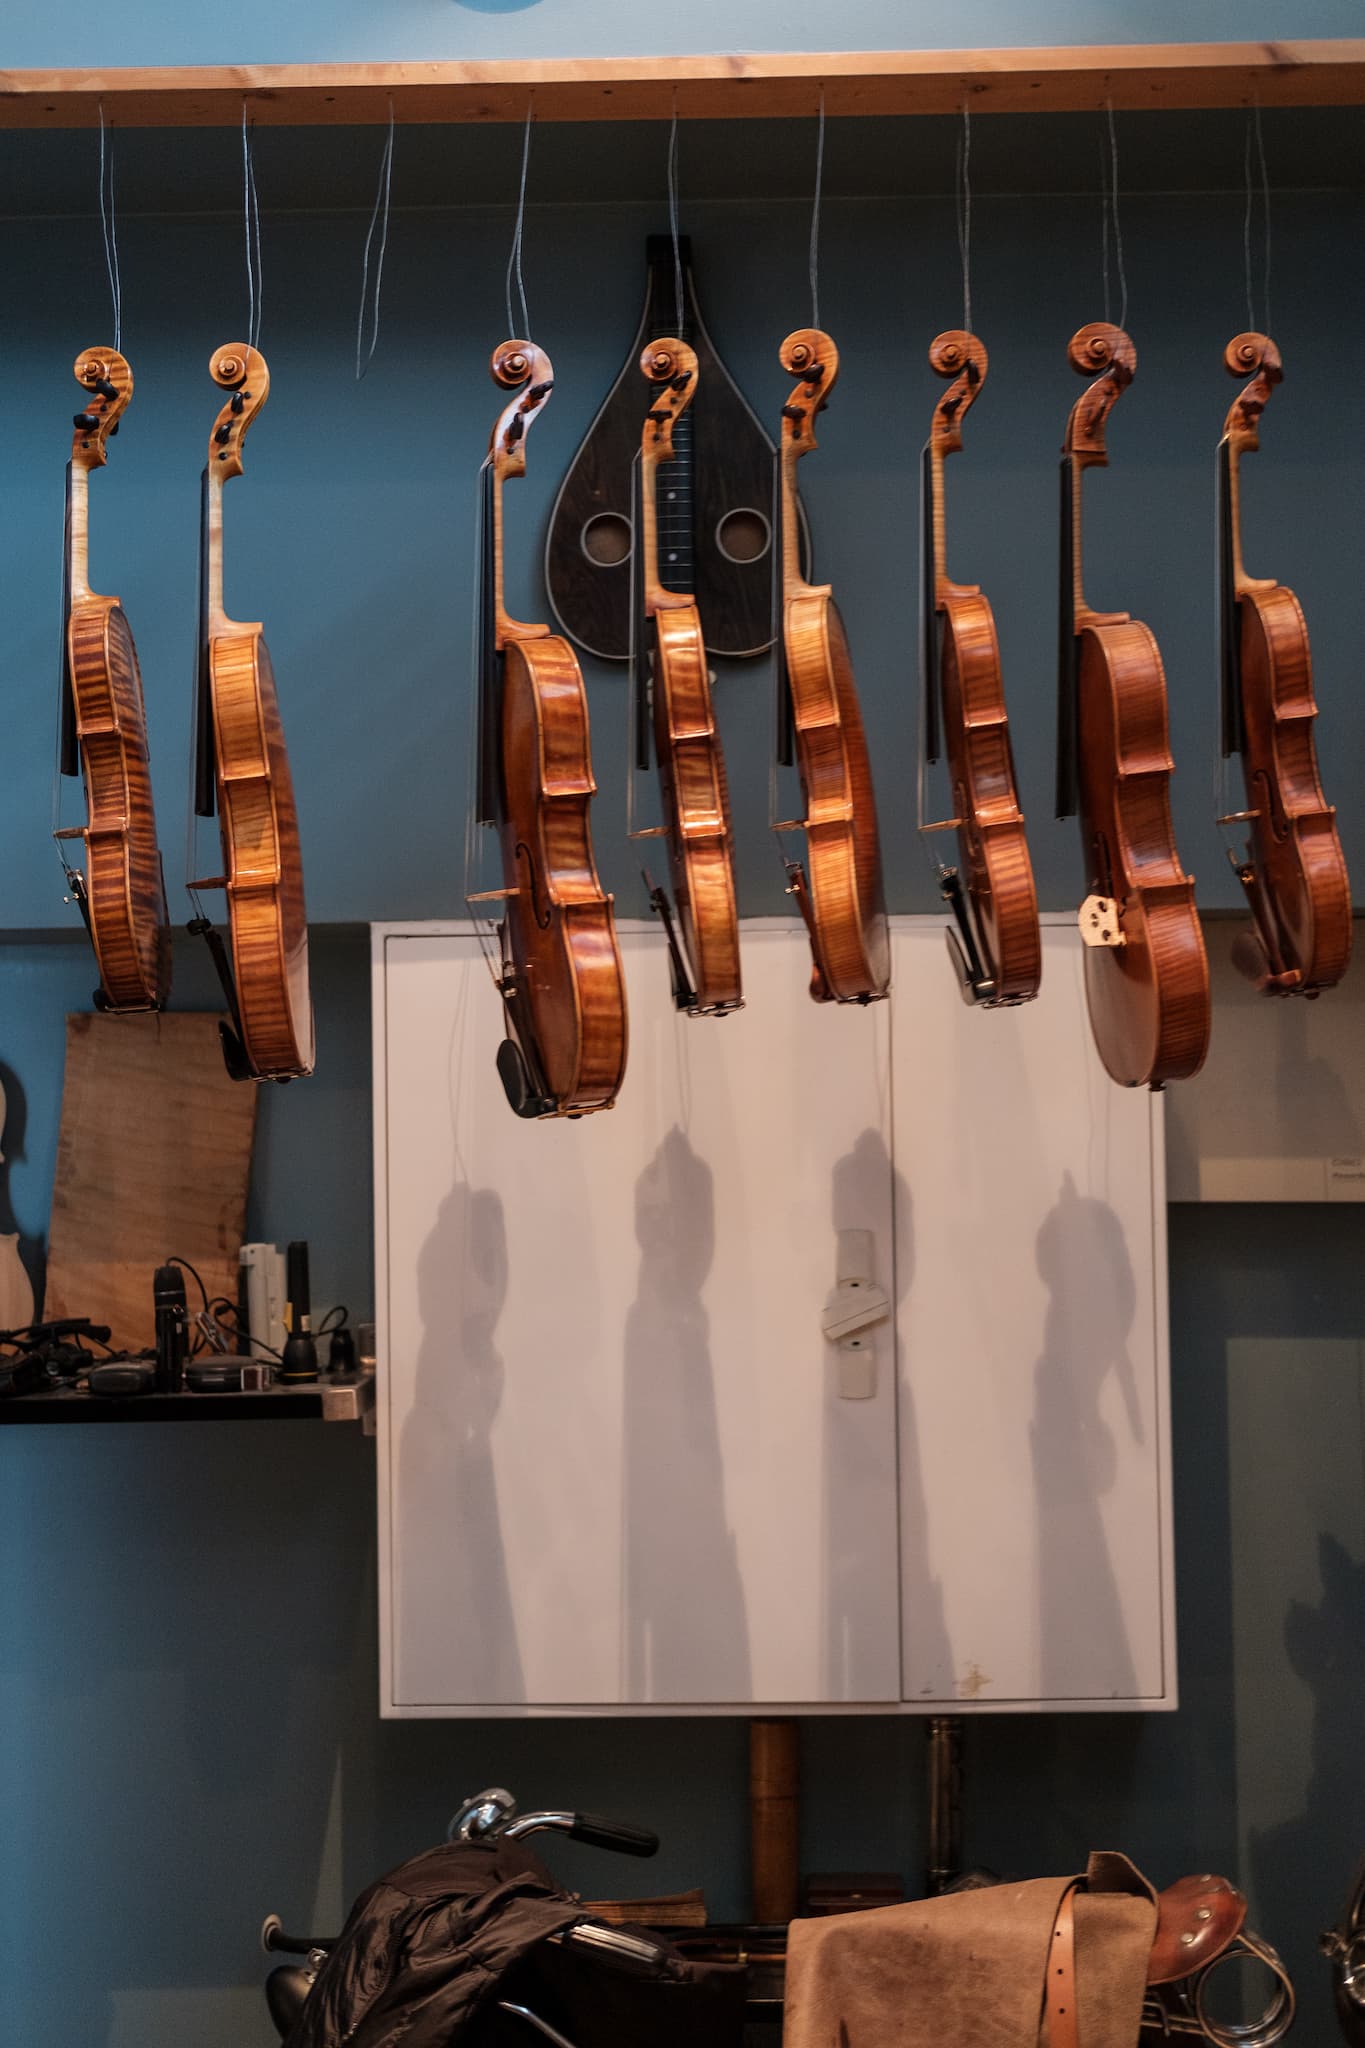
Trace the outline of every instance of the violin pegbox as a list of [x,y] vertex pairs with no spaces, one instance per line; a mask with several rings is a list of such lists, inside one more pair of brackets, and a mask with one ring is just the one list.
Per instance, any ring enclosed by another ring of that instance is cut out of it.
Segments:
[[1079,329],[1068,344],[1068,361],[1079,375],[1092,377],[1095,381],[1074,405],[1069,418],[1065,446],[1067,453],[1085,456],[1093,464],[1104,465],[1107,461],[1105,434],[1109,413],[1136,373],[1136,349],[1125,331],[1112,323],[1098,321]]
[[646,431],[651,434],[650,451],[662,460],[670,460],[673,454],[672,439],[674,425],[694,396],[697,380],[697,358],[693,348],[676,338],[666,337],[651,341],[641,353],[640,371],[657,390],[658,395],[646,416]]
[[499,414],[490,438],[490,456],[500,477],[518,477],[525,474],[525,436],[552,394],[554,386],[553,366],[545,351],[532,342],[512,337],[498,346],[490,360],[490,372],[496,384],[519,395]]
[[107,463],[106,439],[118,431],[118,423],[133,394],[133,378],[130,366],[122,354],[113,348],[92,347],[84,349],[76,359],[72,372],[86,395],[86,405],[73,417],[74,434],[71,461],[86,470]]
[[961,421],[980,393],[988,368],[988,353],[979,338],[966,330],[947,330],[936,336],[929,349],[929,363],[937,375],[952,381],[935,408],[932,430],[933,437],[944,454],[961,449]]
[[1282,360],[1275,344],[1267,335],[1254,331],[1247,331],[1233,338],[1224,350],[1224,366],[1231,376],[1247,380],[1228,412],[1224,431],[1226,436],[1235,439],[1240,449],[1253,451],[1259,448],[1258,433],[1260,417],[1274,388],[1283,378]]
[[794,331],[784,341],[779,352],[782,368],[801,380],[782,409],[783,439],[796,447],[797,454],[805,454],[817,446],[814,428],[815,418],[828,402],[838,375],[839,363],[838,351],[831,337],[822,330],[812,329]]
[[257,350],[244,343],[222,345],[210,357],[209,370],[214,382],[232,394],[218,414],[209,441],[209,464],[223,479],[242,474],[241,449],[247,430],[268,399],[271,378],[264,358]]

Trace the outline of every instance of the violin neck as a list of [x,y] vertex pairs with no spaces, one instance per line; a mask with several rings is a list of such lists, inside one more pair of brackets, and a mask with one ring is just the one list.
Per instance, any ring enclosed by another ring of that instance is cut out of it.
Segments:
[[936,604],[941,604],[949,584],[946,562],[946,527],[944,453],[937,439],[931,438],[929,453],[929,502],[933,584]]
[[75,603],[92,595],[88,580],[88,492],[89,470],[81,464],[73,462],[69,467],[69,510],[67,540],[67,571],[70,603]]
[[[211,465],[205,469],[201,481],[201,499],[198,630],[194,720],[195,737],[193,798],[195,815],[212,818],[216,809],[216,761],[214,737],[210,652],[211,627],[210,600],[210,495],[216,488],[221,512],[221,481],[213,476]],[[220,524],[218,580],[221,600],[221,528]]]
[[780,457],[780,487],[783,594],[786,601],[811,588],[801,573],[799,491],[797,470],[800,454],[791,438],[784,434]]
[[1224,757],[1242,750],[1246,740],[1241,686],[1240,627],[1238,613],[1240,546],[1240,525],[1235,497],[1237,477],[1237,456],[1230,438],[1225,437],[1219,449],[1217,507],[1219,659],[1221,690],[1221,751]]
[[1242,547],[1240,484],[1240,470],[1241,450],[1235,435],[1229,435],[1225,440],[1226,474],[1225,481],[1226,519],[1234,599],[1240,597],[1254,585],[1245,569]]
[[229,627],[223,604],[223,478],[211,463],[206,472],[204,508],[203,561],[204,584],[203,605],[205,638],[209,640]]
[[66,475],[62,601],[59,662],[59,695],[60,717],[59,744],[61,774],[73,776],[80,772],[77,724],[69,639],[69,624],[72,605],[71,563],[72,509],[74,464],[68,463]]
[[478,822],[487,826],[496,822],[499,814],[499,773],[500,645],[498,624],[501,601],[501,493],[491,456],[482,473],[480,502],[477,673],[477,728],[476,757]]
[[687,593],[676,592],[663,583],[660,576],[660,546],[657,498],[660,474],[671,472],[671,464],[664,464],[652,448],[646,444],[641,457],[641,520],[643,595],[644,616],[651,619],[659,610],[668,608],[670,597],[675,602]]
[[1074,631],[1079,631],[1092,616],[1083,594],[1082,526],[1083,481],[1084,465],[1080,457],[1073,452],[1067,457],[1070,473],[1069,508],[1070,529],[1069,542],[1070,586],[1070,605]]
[[506,646],[510,621],[505,606],[505,558],[503,512],[503,479],[495,460],[490,460],[490,474],[487,486],[486,517],[488,529],[484,542],[488,552],[485,572],[490,581],[492,620],[492,651],[499,654]]

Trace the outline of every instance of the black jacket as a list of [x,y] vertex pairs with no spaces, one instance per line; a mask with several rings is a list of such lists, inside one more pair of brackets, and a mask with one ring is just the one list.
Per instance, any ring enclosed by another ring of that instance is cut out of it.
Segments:
[[544,1937],[584,1917],[581,1904],[557,1886],[536,1857],[516,1843],[443,1843],[407,1862],[368,1887],[355,1902],[336,1947],[330,1952],[285,2048],[448,2048],[467,2039],[473,2024],[495,1998],[504,1975]]

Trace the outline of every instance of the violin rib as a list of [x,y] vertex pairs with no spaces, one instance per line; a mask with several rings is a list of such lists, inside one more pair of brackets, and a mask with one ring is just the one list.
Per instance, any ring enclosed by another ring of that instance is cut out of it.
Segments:
[[[1192,881],[1180,864],[1170,810],[1169,784],[1174,765],[1169,746],[1166,678],[1158,646],[1150,628],[1125,614],[1101,614],[1086,604],[1082,591],[1081,476],[1085,468],[1106,463],[1105,431],[1109,413],[1135,372],[1136,355],[1128,335],[1106,322],[1079,330],[1068,348],[1072,368],[1095,379],[1071,410],[1064,449],[1065,510],[1070,534],[1070,559],[1063,557],[1063,670],[1074,669],[1078,804],[1089,894],[1113,902],[1115,915],[1103,942],[1086,945],[1085,978],[1092,1034],[1106,1070],[1122,1085],[1158,1087],[1197,1072],[1206,1057],[1212,1020],[1208,966]],[[1064,645],[1069,634],[1076,638],[1073,664]]]
[[986,991],[978,999],[987,1007],[1015,1004],[1036,997],[1041,983],[1042,951],[1036,891],[1023,811],[1019,803],[998,642],[992,606],[977,586],[955,584],[947,575],[943,462],[961,447],[961,421],[980,392],[988,367],[986,350],[976,335],[951,329],[935,338],[928,354],[933,368],[952,383],[935,408],[929,447],[931,498],[927,540],[938,617],[937,675],[925,677],[925,689],[937,688],[966,900]]
[[659,465],[673,458],[673,426],[691,401],[697,385],[697,359],[692,349],[672,336],[648,342],[640,358],[641,371],[657,390],[643,427],[641,509],[644,611],[653,624],[652,722],[674,900],[692,986],[687,1008],[694,1015],[724,1014],[743,1005],[738,908],[733,866],[733,833],[724,758],[714,712],[702,625],[696,605],[687,593],[667,590],[660,581],[656,488]]
[[503,968],[500,986],[516,1074],[508,1096],[523,1116],[574,1116],[613,1107],[624,1076],[628,1047],[626,994],[611,897],[601,888],[591,844],[590,807],[596,786],[592,773],[588,705],[578,661],[568,641],[541,625],[513,621],[503,607],[502,485],[507,478],[524,475],[526,433],[553,390],[553,372],[547,355],[529,342],[508,340],[492,356],[492,375],[501,386],[520,393],[503,408],[492,434],[487,479],[491,489],[492,546],[485,554],[483,616],[493,644],[483,650],[481,687],[501,702],[484,701],[484,716],[497,719],[497,813],[507,902],[500,930]]
[[102,1007],[117,1013],[162,1008],[169,992],[170,968],[167,916],[152,793],[142,685],[134,638],[118,599],[90,592],[86,576],[88,474],[107,460],[106,442],[132,396],[132,373],[125,359],[113,349],[83,350],[74,367],[86,403],[73,440],[68,557],[69,608],[66,623],[66,677],[86,799],[85,870],[79,885],[100,975]]
[[1250,899],[1256,931],[1257,984],[1266,994],[1315,994],[1339,982],[1349,963],[1352,939],[1350,884],[1332,807],[1327,804],[1319,773],[1313,729],[1317,713],[1308,628],[1296,596],[1281,584],[1248,576],[1242,562],[1240,458],[1259,447],[1259,420],[1271,393],[1283,376],[1280,354],[1268,336],[1250,332],[1234,337],[1224,353],[1225,366],[1232,376],[1248,379],[1226,417],[1224,432],[1228,487],[1220,516],[1229,526],[1219,553],[1235,607],[1233,681],[1238,703],[1237,733],[1250,821],[1251,854],[1237,869]]
[[784,651],[797,759],[805,808],[806,864],[789,863],[793,890],[806,922],[813,958],[810,992],[815,1001],[868,1002],[886,997],[890,983],[890,947],[884,907],[876,802],[856,681],[843,623],[829,587],[807,583],[801,565],[797,461],[816,446],[814,419],[827,402],[838,373],[838,350],[824,331],[812,329],[789,334],[780,351],[781,366],[799,380],[782,414],[781,477]]
[[264,357],[246,344],[228,344],[213,353],[209,373],[231,395],[218,414],[209,442],[207,481],[207,661],[216,802],[227,895],[231,957],[242,1049],[252,1078],[285,1080],[311,1074],[315,1053],[302,857],[292,779],[271,659],[260,623],[242,624],[226,617],[222,594],[222,486],[242,471],[241,448],[247,429],[267,401],[270,379]]

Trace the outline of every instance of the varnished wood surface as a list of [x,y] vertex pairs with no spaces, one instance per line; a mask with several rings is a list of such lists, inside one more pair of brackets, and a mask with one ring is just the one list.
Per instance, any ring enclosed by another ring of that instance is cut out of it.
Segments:
[[1084,601],[1081,538],[1081,477],[1086,468],[1107,464],[1105,433],[1109,412],[1136,372],[1136,352],[1123,329],[1097,322],[1074,335],[1067,354],[1074,370],[1096,379],[1072,408],[1064,447],[1072,470],[1074,624],[1080,640],[1077,710],[1080,824],[1088,891],[1112,899],[1116,906],[1121,945],[1085,948],[1087,1003],[1097,1049],[1109,1074],[1123,1085],[1156,1087],[1197,1072],[1207,1053],[1211,1020],[1209,973],[1192,880],[1182,868],[1175,842],[1168,793],[1174,764],[1169,747],[1166,681],[1157,641],[1148,627],[1122,613],[1098,614]]
[[997,1002],[1013,1003],[1035,997],[1041,983],[1042,951],[1035,884],[1023,813],[1019,803],[998,642],[992,608],[978,586],[956,583],[947,575],[944,461],[962,448],[961,421],[981,391],[989,361],[980,339],[962,330],[948,330],[936,337],[929,351],[931,366],[951,383],[934,410],[930,441],[935,603],[940,614],[939,681],[943,742],[947,756],[963,881]]
[[264,126],[387,122],[391,103],[398,122],[522,122],[532,87],[538,120],[667,120],[675,106],[681,118],[814,116],[823,95],[828,115],[959,114],[965,101],[974,113],[1138,109],[1365,104],[1365,38],[1253,42],[1085,45],[1006,49],[729,54],[646,58],[122,68],[0,71],[0,125],[34,128],[97,127],[101,99],[109,116],[124,126],[235,126],[246,98],[251,117]]
[[1241,755],[1252,848],[1251,875],[1247,877],[1266,971],[1256,979],[1267,994],[1313,994],[1338,982],[1349,964],[1353,936],[1350,883],[1332,806],[1328,805],[1319,774],[1313,726],[1317,715],[1308,627],[1295,593],[1273,580],[1248,575],[1242,553],[1240,460],[1259,447],[1259,418],[1283,371],[1278,351],[1268,336],[1250,331],[1233,338],[1224,353],[1228,373],[1248,380],[1227,414],[1223,435],[1228,448],[1232,565],[1237,612],[1238,672],[1244,739]]
[[111,1324],[113,1344],[137,1348],[155,1341],[151,1276],[171,1252],[193,1262],[210,1294],[236,1298],[258,1091],[234,1085],[224,1070],[216,1015],[173,1011],[141,1016],[70,1015],[66,1020],[65,1067],[43,1312],[53,1317],[85,1314]]
[[[137,1011],[162,1007],[170,991],[171,965],[161,861],[158,848],[141,677],[132,632],[117,598],[92,593],[88,579],[88,485],[90,471],[107,463],[107,441],[131,400],[134,379],[126,359],[112,348],[88,348],[73,365],[84,403],[72,444],[69,552],[70,608],[66,624],[68,669],[86,803],[84,883],[91,939],[98,964],[103,1001],[111,1011]],[[114,390],[114,398],[96,388],[101,383]]]
[[499,822],[506,901],[501,936],[508,1017],[558,1116],[612,1108],[624,1076],[629,1046],[624,974],[615,931],[613,899],[601,888],[593,852],[589,812],[596,785],[592,773],[587,699],[577,659],[568,641],[542,624],[511,620],[504,603],[503,483],[525,473],[526,434],[554,388],[550,359],[531,342],[511,339],[494,352],[491,368],[495,382],[520,394],[502,410],[492,435],[489,459],[493,469],[492,605],[496,643],[503,654],[499,735]]
[[813,999],[866,1002],[886,996],[890,981],[890,947],[884,905],[876,804],[857,688],[845,632],[829,586],[810,585],[801,571],[797,514],[797,463],[817,445],[813,423],[828,400],[838,374],[838,352],[828,334],[807,328],[788,335],[779,353],[783,369],[798,380],[783,410],[781,451],[784,645],[797,758],[805,807],[806,865],[793,875],[794,890],[806,921],[813,954],[811,992]]
[[208,634],[218,819],[227,889],[231,951],[244,1050],[256,1078],[286,1079],[310,1074],[315,1060],[301,845],[290,770],[272,667],[261,625],[233,622],[223,608],[222,546],[222,488],[225,480],[242,472],[242,440],[269,396],[269,371],[262,356],[245,344],[229,344],[215,351],[209,366],[215,382],[243,401],[235,411],[232,398],[221,408],[208,444],[209,563]]
[[695,993],[694,1014],[723,1014],[743,1003],[738,911],[733,862],[733,836],[724,757],[714,713],[702,624],[691,595],[665,589],[659,578],[656,490],[659,466],[671,459],[673,423],[696,392],[696,353],[674,336],[647,343],[640,359],[641,372],[655,389],[642,431],[641,544],[645,614],[655,627],[652,699],[655,750],[675,906]]

